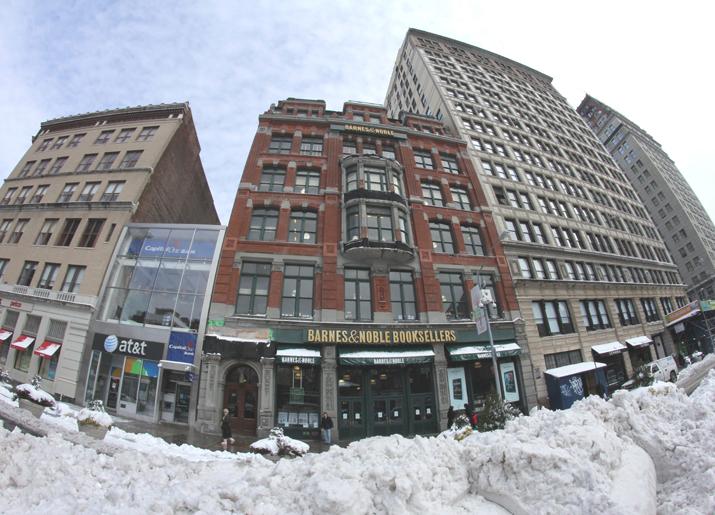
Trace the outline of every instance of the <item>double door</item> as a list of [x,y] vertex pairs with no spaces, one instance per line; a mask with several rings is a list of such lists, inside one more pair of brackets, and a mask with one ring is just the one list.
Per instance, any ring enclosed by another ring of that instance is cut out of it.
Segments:
[[232,430],[244,434],[255,434],[257,423],[257,384],[252,384],[245,383],[241,384],[227,384],[224,393],[224,407],[229,410],[230,421]]

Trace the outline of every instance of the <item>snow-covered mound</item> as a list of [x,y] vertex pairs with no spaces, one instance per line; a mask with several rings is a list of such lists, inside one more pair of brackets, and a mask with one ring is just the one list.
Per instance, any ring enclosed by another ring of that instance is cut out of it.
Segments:
[[89,424],[102,427],[109,428],[113,425],[113,419],[108,413],[87,408],[82,408],[75,416],[80,424]]
[[310,448],[307,443],[285,436],[281,428],[273,428],[267,438],[256,441],[250,445],[250,451],[262,454],[269,454],[275,456],[301,456],[307,453]]

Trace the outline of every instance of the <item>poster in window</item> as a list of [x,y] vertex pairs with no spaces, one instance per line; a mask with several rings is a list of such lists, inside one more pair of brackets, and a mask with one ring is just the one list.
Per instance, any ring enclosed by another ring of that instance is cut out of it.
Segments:
[[506,362],[499,365],[500,369],[502,388],[504,396],[504,400],[507,402],[517,402],[520,398],[518,388],[517,378],[515,368],[513,362]]
[[449,389],[450,403],[453,408],[457,410],[462,409],[467,399],[467,393],[465,389],[466,381],[464,367],[456,367],[454,368],[448,368],[447,370]]
[[309,414],[309,426],[313,428],[318,428],[319,424],[319,418],[320,420],[319,413],[315,412]]
[[286,426],[288,421],[288,413],[284,411],[279,411],[278,414],[277,424],[280,426]]

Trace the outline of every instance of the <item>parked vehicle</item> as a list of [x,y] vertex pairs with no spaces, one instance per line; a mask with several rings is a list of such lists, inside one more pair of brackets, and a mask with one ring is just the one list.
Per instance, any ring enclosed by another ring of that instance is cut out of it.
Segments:
[[647,375],[654,381],[667,381],[674,382],[677,380],[678,372],[678,368],[674,358],[672,356],[668,356],[649,363],[648,363],[643,367]]

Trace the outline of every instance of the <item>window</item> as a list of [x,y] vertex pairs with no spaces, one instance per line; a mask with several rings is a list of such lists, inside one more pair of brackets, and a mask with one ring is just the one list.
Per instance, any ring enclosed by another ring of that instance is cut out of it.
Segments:
[[516,221],[511,219],[505,219],[504,221],[506,230],[508,237],[508,239],[516,241],[521,241],[522,238],[520,234],[517,229]]
[[49,159],[45,159],[40,161],[33,175],[38,176],[43,175],[49,164],[51,160]]
[[87,172],[96,158],[98,154],[87,154],[83,156],[83,157],[74,172]]
[[60,265],[55,263],[46,263],[38,283],[38,288],[47,289],[51,289],[53,288]]
[[31,200],[31,203],[36,204],[41,202],[46,194],[49,188],[49,185],[39,185],[34,193],[34,194]]
[[615,299],[615,301],[618,312],[619,319],[622,326],[635,325],[639,323],[638,317],[636,312],[635,307],[631,299]]
[[0,201],[0,204],[5,205],[6,205],[10,204],[10,200],[17,190],[16,186],[8,189]]
[[67,140],[69,136],[60,136],[62,137],[58,137],[54,144],[52,145],[51,149],[56,150],[56,149],[60,149]]
[[120,169],[127,169],[135,167],[143,151],[139,150],[137,151],[130,151],[126,152],[125,156],[119,166]]
[[75,293],[79,290],[85,271],[86,267],[77,265],[69,265],[61,288],[63,292]]
[[71,200],[78,185],[78,183],[66,183],[62,191],[57,200],[58,203],[68,202]]
[[296,181],[295,192],[303,194],[319,194],[320,178],[320,172],[311,170],[299,169],[296,174]]
[[438,275],[440,286],[444,314],[448,319],[464,319],[469,318],[469,310],[463,281],[462,274],[457,272],[440,272]]
[[410,242],[408,229],[407,226],[407,217],[401,214],[398,217],[398,228],[401,242],[407,244]]
[[271,264],[246,262],[242,264],[240,271],[240,277],[236,307],[236,313],[246,315],[265,315],[267,310],[267,304],[270,282],[271,268]]
[[398,321],[411,320],[417,320],[416,303],[414,288],[414,282],[412,273],[408,271],[390,271],[389,275],[390,287],[390,294],[393,317],[393,319]]
[[520,257],[519,256],[518,261],[520,272],[521,277],[524,278],[529,279],[533,278],[533,276],[529,262],[528,258]]
[[433,244],[433,250],[436,252],[454,254],[454,249],[451,229],[448,223],[431,222],[429,225]]
[[54,138],[46,138],[48,139],[44,139],[40,145],[37,150],[40,151],[45,151],[49,146],[53,139]]
[[53,164],[48,173],[51,175],[57,174],[59,173],[66,162],[68,158],[66,157],[60,157],[56,158]]
[[394,148],[384,145],[382,147],[382,157],[395,160],[396,156]]
[[248,236],[248,240],[261,241],[271,241],[275,240],[276,230],[279,213],[277,209],[263,208],[257,208],[253,210]]
[[28,161],[23,167],[20,171],[18,175],[19,177],[23,177],[27,176],[32,168],[36,162],[37,161]]
[[9,264],[9,259],[0,259],[0,278],[3,278],[8,262]]
[[83,133],[79,134],[73,135],[72,139],[68,142],[67,147],[77,147],[83,138],[86,134]]
[[365,155],[377,155],[377,151],[375,145],[371,144],[363,143],[362,148],[362,154]]
[[97,170],[110,170],[112,167],[120,152],[106,152],[102,157],[99,162],[97,166]]
[[580,305],[581,315],[583,324],[587,331],[591,331],[611,328],[612,326],[603,300],[581,300]]
[[367,190],[374,191],[379,191],[383,192],[387,191],[387,178],[385,170],[365,167],[364,169],[365,187]]
[[574,364],[577,364],[582,362],[581,350],[571,350],[573,351],[568,351],[544,355],[546,370]]
[[314,267],[311,265],[286,265],[285,267],[281,307],[281,316],[286,317],[313,318],[312,308]]
[[465,251],[469,254],[479,256],[483,256],[485,255],[480,233],[479,228],[475,226],[463,225],[461,228],[465,246]]
[[317,223],[317,213],[310,211],[292,211],[290,219],[288,241],[296,243],[316,243]]
[[358,240],[360,236],[360,223],[359,206],[354,206],[346,210],[346,219],[347,237],[348,241]]
[[80,239],[78,246],[81,247],[94,247],[99,234],[103,226],[105,219],[100,219],[90,218],[87,223],[84,231]]
[[290,154],[291,150],[292,142],[292,137],[275,137],[271,139],[271,141],[268,150],[269,153],[286,154]]
[[[664,313],[667,314],[673,311],[673,305],[672,300],[668,297],[661,297],[660,300],[661,306],[663,310]],[[1,231],[2,229],[0,225],[0,227],[0,234],[1,236]],[[0,238],[0,242],[2,241]]]
[[660,320],[660,317],[657,309],[657,305],[654,298],[642,298],[641,302],[645,315],[646,322],[652,322]]
[[358,175],[357,168],[352,167],[347,170],[346,175],[346,191],[352,191],[358,188]]
[[30,286],[36,270],[38,262],[34,261],[25,261],[20,275],[17,284],[26,286]]
[[138,136],[137,137],[137,141],[149,141],[153,138],[159,127],[157,126],[151,126],[149,127],[143,127]]
[[26,187],[22,187],[18,195],[15,199],[14,204],[24,204],[26,200],[29,195],[29,193],[32,188],[31,186],[24,186]]
[[424,169],[433,170],[434,166],[430,152],[416,151],[414,152],[415,162],[416,166]]
[[98,190],[100,182],[89,182],[85,184],[85,185],[82,191],[79,196],[78,201],[90,202],[93,200],[94,196]]
[[135,128],[124,128],[126,129],[121,129],[118,135],[115,139],[115,143],[124,143],[128,141],[136,130]]
[[552,335],[574,333],[574,328],[570,316],[568,305],[566,301],[556,300],[551,301],[532,301],[532,310],[536,325],[540,336],[548,336]]
[[102,131],[95,141],[94,143],[97,144],[105,144],[110,140],[111,136],[114,132],[114,130],[104,130],[106,131]]
[[448,173],[455,174],[455,175],[460,173],[458,165],[455,156],[448,156],[443,154],[440,156],[441,160],[444,171]]
[[424,182],[421,184],[422,190],[422,195],[425,200],[426,204],[434,206],[444,206],[444,202],[442,196],[440,185],[432,183]]
[[344,273],[345,299],[344,315],[346,320],[372,320],[371,294],[370,275],[369,270],[363,269],[345,268]]
[[7,243],[18,243],[22,236],[25,228],[29,221],[29,219],[19,219],[15,225],[14,229]]
[[385,208],[372,206],[368,206],[367,211],[367,218],[368,239],[374,241],[381,241],[390,242],[394,241],[394,236],[392,218],[392,213],[389,208]]
[[451,188],[451,192],[453,200],[459,207],[461,209],[466,210],[470,210],[471,206],[469,196],[467,191],[465,188],[452,186]]
[[534,273],[534,277],[537,279],[548,279],[546,271],[544,267],[544,261],[540,258],[532,258],[532,265]]
[[0,223],[0,242],[1,244],[4,240],[10,228],[11,222],[12,224],[12,219],[3,219]]
[[315,138],[303,138],[301,144],[300,152],[302,155],[319,156],[323,155],[323,140]]
[[403,196],[402,186],[401,183],[400,178],[397,174],[393,172],[390,177],[393,192],[401,196]]
[[81,219],[70,218],[72,219],[66,219],[64,226],[57,240],[56,245],[61,246],[69,246],[80,223]]
[[47,245],[51,238],[55,227],[58,221],[57,219],[46,219],[43,224],[42,228],[38,234],[34,243],[36,245]]
[[285,170],[276,168],[265,168],[262,170],[259,187],[259,191],[283,191],[285,179]]
[[[55,379],[57,365],[59,360],[60,350],[56,350],[49,358],[44,356],[40,361],[39,370],[39,375],[44,378],[51,381]],[[50,320],[46,341],[62,345],[67,324],[66,322],[54,320]]]
[[100,199],[101,202],[109,202],[117,200],[123,188],[124,181],[112,181],[109,182],[105,191],[102,195]]
[[[16,351],[14,367],[19,370],[27,372],[28,370],[32,355],[34,344],[32,344],[23,351]],[[22,331],[23,335],[35,338],[39,328],[41,317],[34,315],[27,315],[24,327]]]
[[357,149],[355,143],[351,141],[343,141],[342,148],[342,154],[345,155],[352,155],[357,153]]

